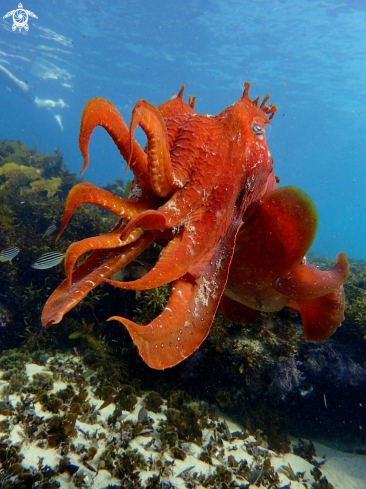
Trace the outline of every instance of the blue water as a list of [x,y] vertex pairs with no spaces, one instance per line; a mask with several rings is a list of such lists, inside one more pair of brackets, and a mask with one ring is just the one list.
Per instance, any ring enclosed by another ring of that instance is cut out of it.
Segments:
[[[79,172],[83,163],[78,147],[78,130],[83,107],[94,96],[107,98],[116,105],[128,123],[133,106],[141,97],[156,105],[166,100],[179,90],[182,83],[186,83],[186,94],[197,95],[196,112],[216,114],[240,98],[244,81],[251,81],[251,98],[271,93],[271,100],[279,109],[273,120],[268,142],[281,183],[297,185],[309,193],[316,203],[320,217],[318,234],[312,250],[317,254],[334,258],[337,252],[344,251],[352,258],[366,258],[365,162],[366,146],[365,76],[366,72],[366,2],[362,0],[210,0],[185,1],[143,0],[108,2],[100,0],[46,1],[24,0],[24,8],[36,14],[38,19],[30,17],[28,32],[11,29],[12,17],[1,19],[7,12],[17,8],[18,1],[2,0],[0,18],[0,139],[20,139],[32,147],[36,141],[41,152],[59,147],[65,156],[65,162],[72,171]],[[93,135],[90,147],[90,166],[84,175],[86,180],[98,184],[110,183],[119,177],[130,178],[115,146],[103,129],[98,128]],[[1,66],[29,88],[23,90]],[[45,100],[57,102],[56,107],[47,107]]]

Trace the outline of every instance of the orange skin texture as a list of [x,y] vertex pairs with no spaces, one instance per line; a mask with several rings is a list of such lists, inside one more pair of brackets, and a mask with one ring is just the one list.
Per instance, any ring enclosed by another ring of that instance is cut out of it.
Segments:
[[311,341],[324,341],[339,327],[344,318],[343,314],[345,305],[343,284],[347,279],[349,270],[347,258],[343,252],[338,255],[336,265],[328,271],[322,271],[312,265],[307,264],[304,258],[315,237],[318,219],[317,212],[314,204],[304,192],[294,187],[284,187],[268,193],[248,210],[244,218],[244,223],[238,234],[227,283],[221,303],[224,313],[231,319],[237,322],[251,322],[259,316],[260,311],[278,311],[287,306],[300,312],[304,328],[304,338]]
[[[88,166],[88,144],[94,128],[99,125],[107,130],[135,175],[132,191],[128,199],[123,199],[87,183],[79,184],[71,191],[66,203],[60,233],[64,230],[73,213],[80,204],[93,203],[113,212],[121,218],[116,227],[106,235],[89,238],[70,245],[65,258],[66,280],[57,288],[46,303],[42,316],[42,323],[47,327],[60,321],[65,313],[77,304],[92,289],[104,281],[120,288],[138,290],[149,289],[172,282],[172,289],[166,309],[148,325],[142,326],[122,317],[112,317],[126,326],[142,357],[152,368],[163,369],[175,365],[193,353],[207,336],[225,286],[237,232],[242,223],[242,217],[249,205],[264,195],[274,181],[273,161],[265,140],[265,126],[277,110],[273,105],[266,105],[269,95],[258,106],[258,99],[251,101],[248,94],[250,84],[246,83],[242,98],[217,116],[198,115],[194,111],[194,99],[189,98],[188,105],[183,100],[183,86],[177,97],[156,108],[144,100],[140,100],[134,108],[129,129],[115,107],[104,99],[92,99],[84,109],[80,130],[79,145],[84,158],[83,172]],[[140,279],[130,282],[117,282],[108,278],[128,264],[154,240],[167,243],[153,269]],[[147,146],[144,152],[132,136],[138,124],[147,135]],[[80,267],[74,270],[74,266],[80,255],[91,250],[91,254]]]

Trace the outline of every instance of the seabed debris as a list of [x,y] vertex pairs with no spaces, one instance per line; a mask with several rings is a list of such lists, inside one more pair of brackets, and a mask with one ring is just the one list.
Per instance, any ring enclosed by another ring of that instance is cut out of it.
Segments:
[[1,371],[0,436],[1,487],[73,488],[78,487],[109,488],[162,488],[241,487],[330,489],[334,487],[322,473],[324,460],[316,457],[313,443],[302,440],[294,448],[296,453],[278,454],[268,448],[266,437],[260,431],[254,436],[235,422],[219,413],[217,409],[205,403],[195,402],[184,392],[178,390],[165,400],[156,392],[140,392],[130,385],[115,383],[114,387],[103,385],[92,370],[84,366],[77,354],[58,353],[47,358],[43,365],[29,363],[18,369],[8,362],[9,369]]

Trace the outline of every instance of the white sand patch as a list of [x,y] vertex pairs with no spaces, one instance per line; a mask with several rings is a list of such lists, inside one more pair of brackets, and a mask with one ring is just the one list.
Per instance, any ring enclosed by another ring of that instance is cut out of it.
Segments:
[[366,489],[366,457],[363,455],[351,454],[332,449],[318,443],[314,442],[314,444],[318,457],[322,457],[325,456],[327,461],[321,468],[322,472],[334,486],[337,489]]
[[[290,453],[279,456],[274,457],[276,458],[271,458],[271,462],[280,478],[281,483],[282,485],[287,484],[291,482],[291,488],[303,488],[304,486],[302,481],[300,482],[296,481],[292,481],[287,476],[285,470],[281,468],[284,466],[291,466],[295,474],[299,473],[304,473],[304,477],[303,480],[304,482],[309,481],[313,482],[314,479],[310,473],[310,471],[314,469],[314,466],[305,460],[293,454]],[[322,467],[320,470],[322,471]]]
[[44,458],[43,463],[51,467],[55,467],[60,461],[61,457],[57,454],[55,450],[51,449],[43,449],[36,446],[33,443],[29,445],[25,444],[22,448],[22,454],[25,458],[22,465],[36,469],[40,458]]
[[66,388],[68,384],[64,382],[60,381],[54,381],[53,388],[50,392],[49,390],[50,393],[55,393]]
[[107,487],[109,485],[118,485],[120,481],[119,479],[112,477],[110,473],[106,470],[100,470],[93,480],[93,489],[103,489]]
[[[116,404],[112,403],[106,407],[102,409],[99,408],[99,413],[100,413],[99,417],[100,421],[106,422],[108,418],[112,415],[115,409],[115,405]],[[99,407],[103,405],[103,401],[97,399],[93,396],[94,397],[90,400]]]
[[43,366],[31,363],[25,365],[26,374],[31,378],[36,374],[41,373],[50,375],[51,377],[53,376],[52,372],[49,371]]

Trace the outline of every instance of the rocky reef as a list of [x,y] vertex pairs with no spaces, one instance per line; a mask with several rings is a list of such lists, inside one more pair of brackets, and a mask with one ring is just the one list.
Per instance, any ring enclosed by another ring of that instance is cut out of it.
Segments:
[[57,147],[52,155],[40,155],[35,148],[30,148],[20,141],[0,141],[0,250],[15,246],[20,250],[18,255],[11,261],[0,263],[0,324],[2,328],[0,344],[3,348],[15,346],[19,340],[29,339],[37,345],[41,341],[45,332],[40,324],[40,314],[47,296],[59,283],[63,276],[62,265],[48,270],[35,270],[29,266],[44,253],[52,251],[64,252],[71,243],[82,237],[82,233],[98,233],[108,231],[116,220],[108,214],[102,212],[94,206],[86,206],[78,210],[64,235],[55,244],[55,234],[46,233],[50,226],[54,224],[55,230],[59,228],[65,200],[70,190],[78,181],[76,175],[70,172],[64,163],[61,151]]

